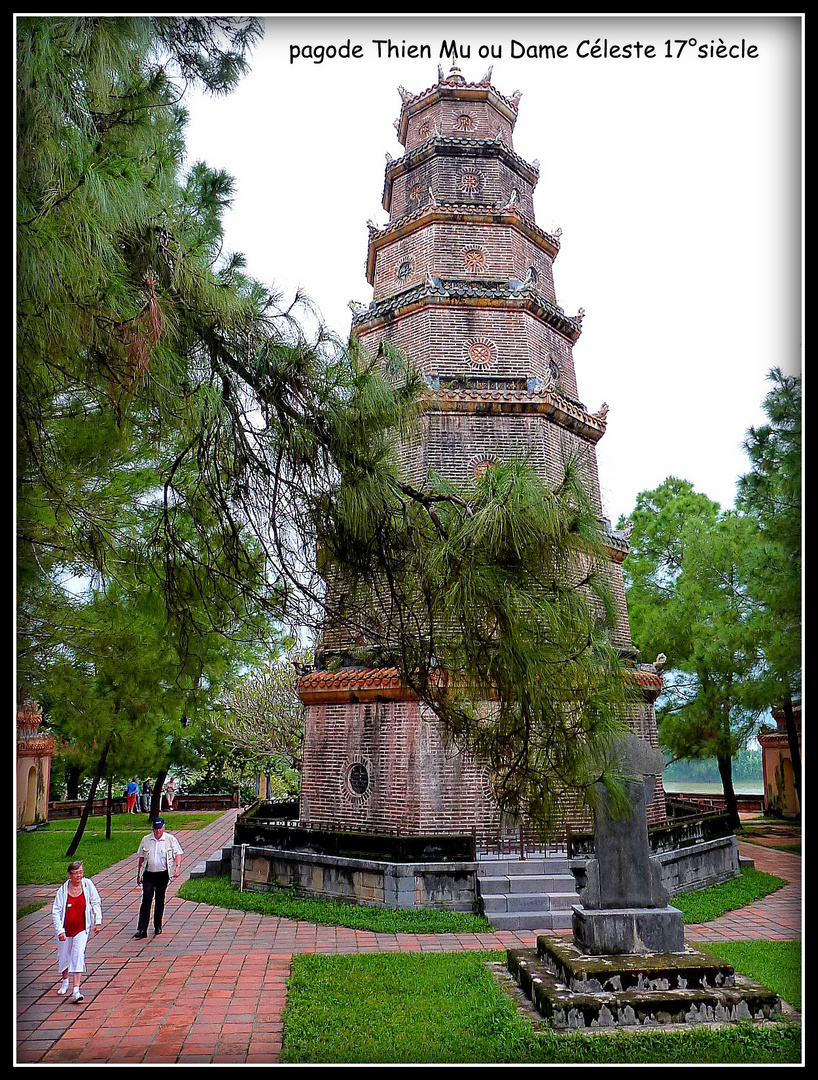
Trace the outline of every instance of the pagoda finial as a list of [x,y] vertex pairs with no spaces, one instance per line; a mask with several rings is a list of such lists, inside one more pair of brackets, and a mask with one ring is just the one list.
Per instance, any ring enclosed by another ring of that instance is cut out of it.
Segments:
[[450,72],[445,81],[449,83],[465,84],[466,81],[455,60],[452,65]]

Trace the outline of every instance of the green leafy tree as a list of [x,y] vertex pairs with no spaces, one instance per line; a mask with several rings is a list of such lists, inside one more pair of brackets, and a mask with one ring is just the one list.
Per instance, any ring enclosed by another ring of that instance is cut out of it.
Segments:
[[739,479],[737,505],[757,522],[759,533],[756,557],[749,589],[756,606],[755,616],[761,637],[764,659],[763,679],[769,704],[780,707],[784,714],[797,794],[801,800],[801,756],[792,702],[800,697],[802,661],[801,601],[802,587],[802,522],[801,513],[802,407],[801,376],[787,376],[777,367],[768,374],[772,387],[764,402],[768,423],[748,431],[745,446],[751,462],[751,471]]
[[[444,720],[453,739],[491,763],[503,806],[548,822],[569,787],[584,794],[601,775],[616,783],[611,747],[632,702],[612,640],[604,538],[583,490],[581,470],[567,461],[563,482],[548,488],[521,461],[499,465],[462,491],[433,476],[412,484],[402,457],[425,405],[424,384],[412,367],[390,351],[370,358],[320,328],[307,336],[302,298],[284,310],[273,292],[247,276],[241,257],[224,252],[221,215],[233,196],[230,178],[199,163],[184,171],[184,87],[192,79],[219,93],[231,86],[260,27],[253,19],[21,18],[17,24],[17,223],[18,687],[34,696],[71,639],[65,591],[73,578],[109,595],[114,583],[135,607],[156,595],[178,680],[188,693],[210,634],[262,643],[274,619],[287,626],[337,627],[382,663],[398,663],[407,680]],[[99,755],[113,753],[119,714],[110,706]]]
[[755,732],[764,703],[759,698],[757,677],[760,663],[760,643],[747,583],[758,534],[753,521],[732,512],[720,512],[718,505],[697,493],[688,482],[669,477],[658,489],[640,494],[632,518],[631,554],[625,569],[632,631],[637,647],[648,655],[663,655],[668,669],[658,711],[660,740],[676,759],[716,758],[728,812],[735,827],[740,824],[732,777],[732,759]]
[[242,751],[242,756],[255,764],[259,773],[267,774],[270,797],[283,799],[298,795],[304,736],[304,709],[297,693],[297,671],[293,661],[297,658],[285,655],[273,659],[266,665],[243,676],[234,688],[225,694],[221,709],[210,714],[210,724],[232,750]]

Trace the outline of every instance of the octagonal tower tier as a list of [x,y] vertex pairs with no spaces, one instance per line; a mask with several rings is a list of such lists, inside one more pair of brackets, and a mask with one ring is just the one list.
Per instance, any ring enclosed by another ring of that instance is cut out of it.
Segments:
[[[560,240],[539,228],[534,220],[533,197],[540,165],[526,163],[512,148],[520,94],[505,98],[486,80],[469,84],[456,67],[434,86],[414,96],[401,88],[402,108],[396,127],[406,154],[387,163],[382,201],[391,218],[383,229],[370,223],[366,275],[375,292],[371,304],[354,310],[352,334],[373,357],[388,342],[410,357],[428,383],[430,400],[419,438],[403,448],[405,469],[420,484],[431,470],[462,483],[494,461],[523,456],[548,482],[559,482],[567,454],[581,463],[588,492],[602,519],[595,445],[605,432],[607,405],[591,413],[579,399],[572,350],[580,335],[583,312],[569,317],[556,302],[553,268]],[[307,715],[302,788],[302,821],[316,825],[424,832],[474,832],[480,837],[493,837],[501,826],[484,768],[447,748],[434,716],[401,691],[396,671],[362,671],[353,664],[337,672],[315,670],[299,683]],[[628,548],[626,535],[609,530],[610,579],[618,610],[615,641],[623,655],[633,655],[621,569]],[[662,678],[643,668],[644,707],[629,721],[636,732],[657,746],[654,704]],[[345,654],[329,626],[322,644],[323,656]],[[660,786],[648,815],[651,822],[664,819],[664,796]]]

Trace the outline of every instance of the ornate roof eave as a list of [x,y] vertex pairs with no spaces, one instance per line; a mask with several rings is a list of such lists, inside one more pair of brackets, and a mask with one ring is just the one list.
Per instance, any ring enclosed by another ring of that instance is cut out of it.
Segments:
[[358,333],[365,326],[367,330],[372,330],[430,304],[445,306],[474,306],[526,310],[541,320],[572,344],[577,341],[581,333],[581,320],[567,316],[561,308],[531,286],[520,283],[518,288],[509,282],[502,284],[488,281],[432,278],[432,283],[426,282],[372,303],[366,308],[353,313],[352,331]]
[[[601,439],[606,429],[606,418],[600,414],[591,414],[573,403],[554,390],[546,388],[541,390],[478,389],[430,390],[429,395],[428,412],[466,412],[480,415],[518,413],[530,413],[548,416],[562,427],[571,431],[594,444]],[[611,550],[619,553],[620,547],[611,535]],[[626,556],[628,548],[622,554],[622,559]]]
[[296,691],[303,704],[328,704],[342,702],[403,700],[416,697],[406,686],[401,674],[396,667],[377,669],[340,669],[336,671],[313,671],[298,679]]
[[412,168],[422,164],[440,152],[453,156],[463,155],[504,158],[509,165],[535,188],[539,178],[539,171],[499,139],[482,140],[463,137],[445,136],[436,135],[403,156],[389,162],[386,166],[382,204],[386,211],[390,212],[392,187],[394,180]]
[[634,681],[641,689],[646,700],[655,701],[661,693],[663,686],[663,676],[651,665],[641,665],[640,667],[626,670],[626,677]]
[[630,545],[627,539],[620,533],[612,531],[605,531],[602,535],[602,541],[614,562],[623,563],[630,551]]
[[[408,687],[400,671],[394,667],[387,668],[341,669],[334,671],[313,671],[299,678],[297,684],[297,694],[304,705],[320,705],[352,702],[418,700],[417,694]],[[626,677],[638,685],[646,699],[652,701],[658,697],[662,690],[663,680],[660,674],[648,667],[626,669]]]
[[32,757],[51,756],[55,752],[56,744],[52,737],[46,735],[38,735],[37,737],[18,739],[16,745],[17,757]]
[[398,139],[401,145],[405,145],[408,125],[410,118],[426,108],[436,99],[452,98],[467,101],[486,100],[513,125],[516,121],[518,114],[518,98],[508,98],[497,91],[490,83],[482,82],[475,83],[442,80],[434,86],[428,88],[415,95],[401,93],[403,101],[399,118],[396,124]]
[[374,284],[374,270],[377,251],[393,241],[401,239],[430,224],[439,223],[464,222],[471,224],[498,224],[510,226],[542,248],[554,260],[561,249],[559,239],[538,226],[516,206],[501,209],[485,204],[455,203],[427,203],[414,212],[380,229],[371,228],[366,267],[366,276],[370,285]]

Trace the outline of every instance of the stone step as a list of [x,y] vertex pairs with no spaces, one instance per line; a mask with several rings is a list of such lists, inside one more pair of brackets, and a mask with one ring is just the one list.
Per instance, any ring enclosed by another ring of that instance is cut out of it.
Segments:
[[575,879],[571,876],[537,875],[510,875],[503,877],[487,877],[478,879],[481,893],[485,895],[501,893],[571,893],[576,895]]
[[570,873],[567,859],[556,857],[524,859],[491,859],[482,861],[478,871],[478,885],[481,907],[485,915],[498,930],[542,929],[547,930],[570,929],[572,924],[572,906],[579,901],[574,877]]
[[214,876],[219,876],[224,873],[229,873],[233,845],[229,845],[212,854],[203,861],[197,864],[190,872],[189,877],[196,878]]
[[512,931],[525,930],[553,931],[557,930],[570,929],[572,925],[572,912],[557,910],[541,910],[524,912],[514,911],[508,912],[486,913],[489,920],[496,930],[508,930]]
[[509,858],[487,858],[481,859],[478,865],[478,877],[498,877],[514,875],[519,876],[544,875],[560,876],[570,874],[570,865],[567,858],[551,856],[550,857],[519,859]]

